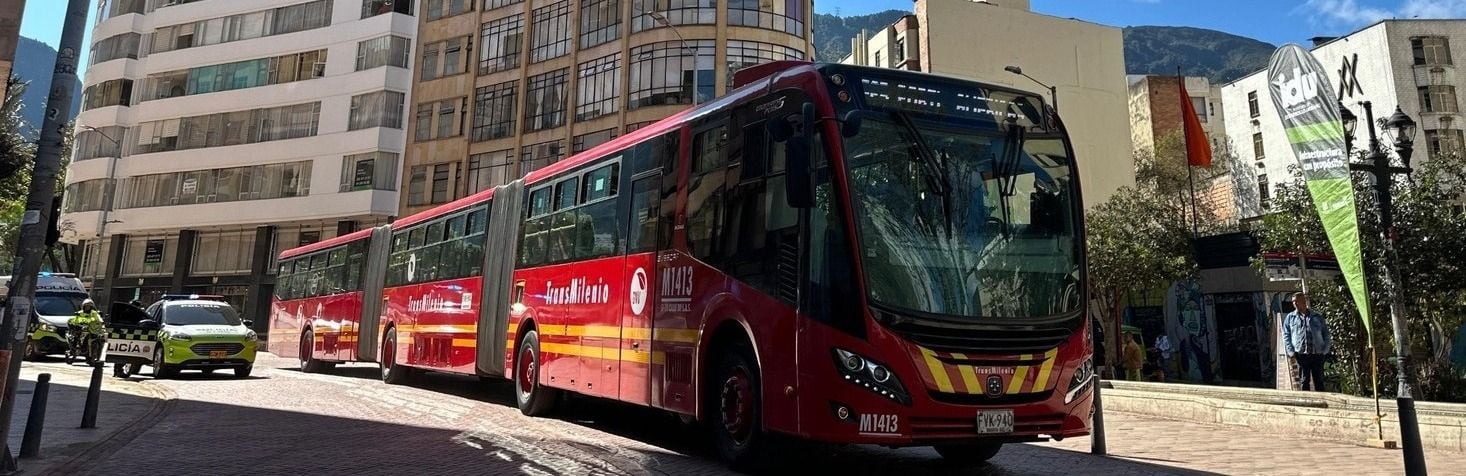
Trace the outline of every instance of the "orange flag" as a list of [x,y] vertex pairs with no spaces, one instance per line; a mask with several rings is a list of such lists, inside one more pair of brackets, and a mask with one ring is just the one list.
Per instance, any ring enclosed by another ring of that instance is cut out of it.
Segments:
[[1184,84],[1184,76],[1180,80],[1180,89],[1181,109],[1188,165],[1193,166],[1210,167],[1212,163],[1211,148],[1205,131],[1202,127],[1196,111]]

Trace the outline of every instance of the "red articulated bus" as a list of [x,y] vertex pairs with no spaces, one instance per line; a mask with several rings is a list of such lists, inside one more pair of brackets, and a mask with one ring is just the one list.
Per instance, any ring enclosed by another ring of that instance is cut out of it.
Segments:
[[[298,347],[307,370],[335,361],[380,361],[384,380],[399,383],[412,368],[514,380],[520,410],[530,415],[549,413],[563,390],[649,406],[712,423],[721,456],[736,467],[758,459],[773,432],[823,442],[934,446],[946,458],[971,462],[988,459],[1005,443],[1080,436],[1089,433],[1092,377],[1079,186],[1071,143],[1054,112],[1035,94],[934,75],[842,65],[778,62],[739,71],[739,90],[506,184],[366,232],[282,254],[283,285],[271,338],[282,348]],[[343,295],[328,275],[339,264]]]

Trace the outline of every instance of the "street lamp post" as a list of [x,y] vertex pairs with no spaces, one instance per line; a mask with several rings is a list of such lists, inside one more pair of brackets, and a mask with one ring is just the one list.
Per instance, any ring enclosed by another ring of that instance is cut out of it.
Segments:
[[698,64],[700,58],[698,48],[691,46],[683,36],[678,28],[672,24],[668,18],[662,13],[658,11],[648,11],[644,13],[658,23],[665,27],[670,29],[677,37],[682,45],[684,50],[691,52],[693,58],[692,77],[692,106],[696,107],[699,103],[700,82]]
[[1409,166],[1413,150],[1413,138],[1417,124],[1399,109],[1384,123],[1386,130],[1393,138],[1393,145],[1405,167],[1393,167],[1376,134],[1371,102],[1362,101],[1370,134],[1368,154],[1365,161],[1350,163],[1350,170],[1366,172],[1373,175],[1381,234],[1383,239],[1385,259],[1385,284],[1389,293],[1392,327],[1394,335],[1397,372],[1397,406],[1406,475],[1425,475],[1426,469],[1417,417],[1413,401],[1413,379],[1409,362],[1410,352],[1408,340],[1408,313],[1403,292],[1397,252],[1398,231],[1394,228],[1392,187],[1395,174],[1409,175],[1412,171]]
[[1045,88],[1050,92],[1051,102],[1051,107],[1057,112],[1057,88],[1042,82],[1024,73],[1020,66],[1010,65],[1004,68],[1005,71],[1022,76]]

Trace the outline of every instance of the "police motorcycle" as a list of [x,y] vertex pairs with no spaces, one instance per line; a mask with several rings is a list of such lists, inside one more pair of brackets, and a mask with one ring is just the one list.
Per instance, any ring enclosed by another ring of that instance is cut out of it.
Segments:
[[[103,348],[106,336],[106,327],[103,319],[99,317],[94,319],[83,320],[81,314],[87,312],[85,307],[68,323],[69,331],[66,336],[67,346],[65,357],[66,364],[70,365],[79,357],[83,358],[87,365],[92,366],[99,365],[103,357]],[[89,299],[86,304],[91,304]]]
[[160,324],[149,317],[145,309],[130,303],[116,302],[111,305],[111,312],[107,332],[106,362],[114,364],[114,377],[123,378],[138,374],[143,365],[153,365],[154,348],[158,343],[158,332],[161,328]]

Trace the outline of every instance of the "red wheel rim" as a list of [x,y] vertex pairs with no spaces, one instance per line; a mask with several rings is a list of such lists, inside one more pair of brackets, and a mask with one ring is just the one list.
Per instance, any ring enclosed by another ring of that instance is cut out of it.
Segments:
[[300,359],[303,368],[310,361],[313,353],[313,332],[308,330],[301,342],[300,349]]
[[751,380],[746,370],[741,366],[733,369],[723,382],[720,397],[723,429],[732,439],[736,443],[741,445],[747,442],[754,428]]
[[520,351],[518,370],[519,391],[523,394],[529,394],[533,390],[534,384],[537,378],[537,364],[535,361],[533,353],[527,349]]
[[384,345],[382,363],[383,372],[391,371],[390,370],[395,364],[395,329],[388,337],[387,341]]

